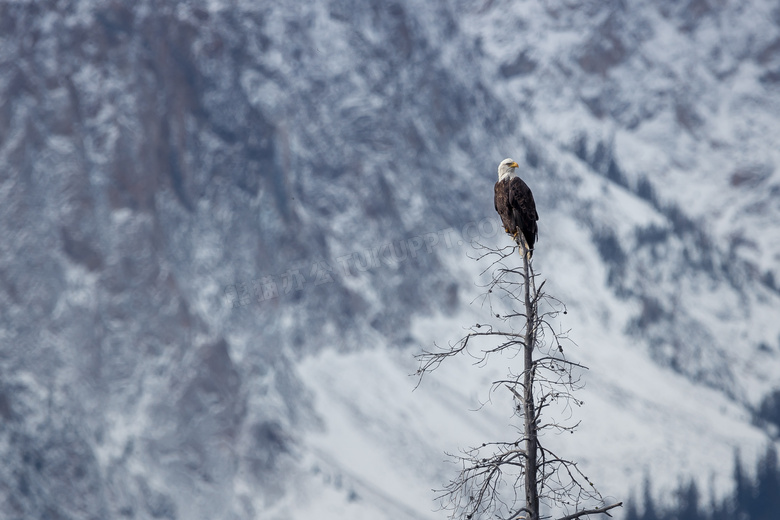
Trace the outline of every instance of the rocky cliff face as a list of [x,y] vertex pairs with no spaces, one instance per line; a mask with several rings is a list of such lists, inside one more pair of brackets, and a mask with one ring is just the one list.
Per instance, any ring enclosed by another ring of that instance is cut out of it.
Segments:
[[[0,428],[0,509],[8,518],[254,518],[280,494],[304,467],[306,432],[323,428],[323,416],[296,364],[327,347],[351,352],[378,345],[415,346],[414,319],[455,313],[468,303],[473,281],[464,277],[466,228],[488,241],[500,239],[490,223],[495,165],[508,155],[524,163],[542,213],[539,261],[564,280],[566,248],[594,251],[599,263],[597,280],[611,300],[602,313],[603,325],[652,362],[750,408],[776,385],[780,339],[777,321],[780,197],[777,149],[780,16],[771,3],[487,2],[483,4],[405,1],[396,3],[332,1],[284,5],[247,2],[0,2]],[[587,294],[571,289],[574,304],[590,305]],[[565,222],[575,222],[577,233],[567,235]]]

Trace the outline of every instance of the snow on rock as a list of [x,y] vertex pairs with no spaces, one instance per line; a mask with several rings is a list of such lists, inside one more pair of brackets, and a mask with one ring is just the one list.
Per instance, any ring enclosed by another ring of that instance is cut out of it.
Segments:
[[727,486],[734,447],[751,458],[770,437],[752,423],[752,412],[777,385],[780,372],[780,178],[776,137],[780,132],[780,10],[770,1],[712,3],[548,1],[453,2],[334,0],[280,4],[207,0],[178,4],[78,1],[68,4],[0,3],[0,344],[1,483],[0,510],[7,517],[302,518],[440,518],[431,491],[453,475],[442,454],[511,432],[504,397],[485,390],[503,365],[480,372],[461,359],[414,387],[412,354],[454,339],[485,313],[480,285],[486,280],[472,243],[507,244],[493,210],[492,189],[499,160],[514,156],[535,194],[541,217],[536,267],[566,306],[577,358],[588,366],[580,432],[569,440],[551,438],[584,464],[604,493],[622,498],[648,474],[666,489],[688,475]]

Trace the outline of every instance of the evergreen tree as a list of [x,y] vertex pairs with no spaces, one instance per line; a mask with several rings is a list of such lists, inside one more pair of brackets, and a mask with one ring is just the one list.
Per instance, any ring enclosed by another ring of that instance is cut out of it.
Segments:
[[700,514],[698,502],[699,500],[699,492],[694,480],[692,478],[687,486],[681,484],[677,491],[678,503],[678,511],[675,516],[680,520],[705,520]]
[[635,505],[636,501],[632,493],[627,503],[626,515],[624,520],[642,520]]
[[734,520],[735,516],[733,513],[733,507],[732,505],[733,501],[731,497],[724,498],[719,502],[715,493],[714,487],[711,487],[711,492],[710,507],[711,513],[709,517],[710,520]]
[[778,468],[778,462],[777,453],[773,445],[770,444],[765,455],[758,463],[757,474],[756,497],[755,495],[753,514],[750,520],[776,520],[780,515],[780,472]]
[[657,515],[655,506],[652,495],[650,479],[647,475],[644,482],[644,494],[643,498],[644,506],[644,512],[641,518],[643,520],[661,520],[661,518]]
[[749,520],[751,511],[750,508],[753,497],[753,486],[751,481],[744,473],[740,456],[738,451],[735,452],[734,475],[735,486],[733,502],[735,517],[738,520]]
[[696,483],[691,479],[687,484],[681,483],[674,494],[676,504],[666,507],[658,506],[654,500],[652,494],[650,479],[646,477],[644,484],[644,510],[641,515],[631,502],[625,520],[777,520],[780,516],[780,465],[776,448],[770,444],[764,456],[757,462],[755,482],[745,471],[738,452],[735,452],[734,474],[734,487],[730,496],[718,501],[713,492],[709,506],[700,507],[700,496]]

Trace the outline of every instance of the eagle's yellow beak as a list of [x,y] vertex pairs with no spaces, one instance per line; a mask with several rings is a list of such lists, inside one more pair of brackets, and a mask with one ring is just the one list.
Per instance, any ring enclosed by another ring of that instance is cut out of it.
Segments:
[[510,167],[515,168],[519,167],[518,163],[517,162],[513,162],[507,165]]

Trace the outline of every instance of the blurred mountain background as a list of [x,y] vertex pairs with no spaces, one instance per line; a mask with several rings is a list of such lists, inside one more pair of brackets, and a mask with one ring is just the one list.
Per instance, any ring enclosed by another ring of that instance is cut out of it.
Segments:
[[415,352],[458,339],[469,324],[485,318],[477,244],[508,245],[491,202],[498,162],[516,158],[539,206],[541,231],[534,266],[570,311],[560,325],[576,343],[569,355],[590,367],[575,418],[583,420],[577,435],[548,439],[576,460],[606,496],[623,500],[639,495],[647,478],[662,495],[692,478],[706,497],[731,494],[737,450],[748,471],[777,439],[780,414],[780,9],[774,1],[524,1],[320,0],[311,2],[197,1],[3,1],[0,5],[0,450],[0,517],[12,519],[254,519],[443,518],[431,488],[441,488],[457,471],[444,454],[511,433],[511,406],[487,390],[512,362],[479,370],[465,359],[443,368],[414,391]]

